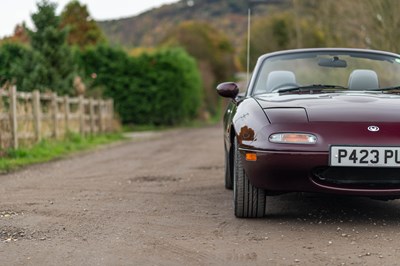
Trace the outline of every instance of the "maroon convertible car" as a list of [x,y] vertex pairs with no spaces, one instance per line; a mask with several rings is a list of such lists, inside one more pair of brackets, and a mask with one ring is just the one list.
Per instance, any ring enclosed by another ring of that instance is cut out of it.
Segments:
[[224,97],[231,98],[224,117],[224,138],[226,162],[225,187],[234,190],[234,209],[236,217],[261,217],[265,214],[266,196],[290,192],[312,192],[364,196],[385,200],[400,198],[400,55],[381,51],[354,49],[330,49],[309,49],[282,51],[263,55],[258,60],[246,93],[240,93],[237,85],[232,82],[221,83],[217,88],[218,93]]

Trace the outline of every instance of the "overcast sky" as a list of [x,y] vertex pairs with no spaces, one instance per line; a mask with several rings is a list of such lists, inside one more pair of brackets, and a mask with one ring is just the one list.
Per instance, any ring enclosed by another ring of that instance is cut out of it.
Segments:
[[[80,0],[81,3],[88,5],[89,12],[94,19],[99,20],[113,19],[135,15],[139,14],[152,8],[162,6],[160,5],[176,2],[179,0],[98,0]],[[36,7],[36,0],[3,0],[0,9],[0,38],[6,36],[12,35],[14,31],[15,25],[25,21],[30,28],[32,24],[30,19],[30,15],[37,10]],[[58,5],[58,15],[69,0],[51,0],[51,2],[56,2]]]

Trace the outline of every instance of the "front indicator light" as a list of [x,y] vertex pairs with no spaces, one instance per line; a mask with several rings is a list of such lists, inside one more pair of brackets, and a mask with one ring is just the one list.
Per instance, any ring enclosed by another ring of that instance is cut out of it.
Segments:
[[249,161],[256,161],[257,159],[257,154],[255,153],[246,153],[246,160]]
[[270,135],[269,140],[270,142],[275,143],[300,144],[315,144],[317,140],[316,136],[312,135],[313,134],[295,133],[277,133],[275,134]]

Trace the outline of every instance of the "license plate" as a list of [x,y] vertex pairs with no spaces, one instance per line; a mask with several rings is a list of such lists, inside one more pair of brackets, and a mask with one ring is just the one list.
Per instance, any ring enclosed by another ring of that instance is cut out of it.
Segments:
[[377,147],[347,146],[330,146],[330,166],[357,167],[400,167],[400,147]]

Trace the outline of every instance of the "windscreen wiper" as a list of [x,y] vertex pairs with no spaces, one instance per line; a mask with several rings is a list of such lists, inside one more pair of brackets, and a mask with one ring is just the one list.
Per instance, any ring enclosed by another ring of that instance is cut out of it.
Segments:
[[313,84],[311,85],[307,85],[303,86],[286,88],[278,89],[272,92],[285,93],[283,92],[302,91],[312,91],[316,90],[333,91],[333,92],[337,90],[347,90],[347,88],[342,86],[337,85],[317,84]]
[[396,85],[398,86],[387,87],[375,89],[369,90],[370,91],[387,91],[396,90],[400,90],[400,85]]

